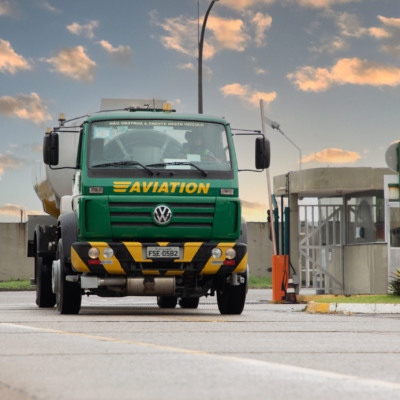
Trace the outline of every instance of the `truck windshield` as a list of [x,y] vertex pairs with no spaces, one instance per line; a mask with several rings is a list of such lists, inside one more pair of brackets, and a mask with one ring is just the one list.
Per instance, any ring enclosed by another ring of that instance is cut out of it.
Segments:
[[88,159],[88,167],[92,169],[113,169],[117,168],[146,169],[166,169],[185,170],[196,169],[202,171],[231,171],[232,167],[226,129],[223,124],[198,121],[172,120],[139,120],[135,119],[125,120],[119,119],[93,122],[90,127]]

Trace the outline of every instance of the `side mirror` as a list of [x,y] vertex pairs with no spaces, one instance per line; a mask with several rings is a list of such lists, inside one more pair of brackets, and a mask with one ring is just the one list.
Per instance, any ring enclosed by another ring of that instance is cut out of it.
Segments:
[[258,137],[256,138],[255,147],[255,161],[256,169],[262,169],[269,168],[270,164],[270,144],[269,140],[264,137]]
[[50,165],[58,165],[59,161],[59,138],[57,133],[53,132],[49,133],[46,133],[43,142],[43,160],[45,164]]

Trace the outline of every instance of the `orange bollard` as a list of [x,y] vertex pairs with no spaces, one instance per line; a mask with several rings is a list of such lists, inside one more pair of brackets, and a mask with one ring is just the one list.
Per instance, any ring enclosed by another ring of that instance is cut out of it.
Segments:
[[282,302],[285,300],[288,282],[288,255],[273,255],[272,258],[272,302]]

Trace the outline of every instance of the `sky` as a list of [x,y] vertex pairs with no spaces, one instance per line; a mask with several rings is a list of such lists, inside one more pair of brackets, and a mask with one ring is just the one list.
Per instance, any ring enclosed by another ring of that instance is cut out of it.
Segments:
[[[396,0],[220,0],[214,4],[207,22],[203,58],[203,83],[204,113],[226,118],[234,128],[262,130],[259,100],[264,99],[266,117],[279,124],[286,137],[265,124],[265,132],[271,143],[271,177],[299,169],[299,159],[302,154],[302,168],[337,167],[386,167],[385,152],[392,142],[400,139],[400,2]],[[198,16],[201,25],[210,0],[114,0],[0,0],[0,222],[15,222],[30,213],[41,213],[42,206],[33,189],[34,176],[40,168],[43,135],[47,127],[56,126],[60,111],[70,118],[99,110],[101,98],[159,98],[168,100],[178,112],[197,113],[197,64]],[[267,182],[265,173],[240,172],[240,192],[245,218],[250,221],[266,221]],[[240,169],[254,168],[254,137],[235,137]]]

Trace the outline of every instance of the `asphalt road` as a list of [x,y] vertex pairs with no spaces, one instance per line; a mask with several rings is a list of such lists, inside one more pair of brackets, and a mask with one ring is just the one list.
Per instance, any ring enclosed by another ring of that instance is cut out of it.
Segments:
[[190,311],[178,309],[166,311],[158,309],[153,298],[104,299],[96,297],[85,299],[80,315],[72,316],[59,315],[55,309],[38,309],[34,303],[34,292],[0,292],[0,400],[65,400],[200,399],[325,399],[376,399],[400,398],[400,317],[396,315],[365,315],[309,314],[301,311],[305,305],[276,305],[267,303],[272,293],[267,290],[250,290],[244,313],[240,316],[220,316],[214,298],[203,299],[198,310]]

